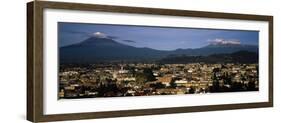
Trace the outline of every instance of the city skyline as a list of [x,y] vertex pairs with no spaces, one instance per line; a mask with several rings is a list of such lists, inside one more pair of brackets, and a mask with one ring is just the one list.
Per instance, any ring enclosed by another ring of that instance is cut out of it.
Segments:
[[258,41],[259,31],[229,30],[207,29],[183,28],[152,27],[146,26],[139,26],[117,25],[95,24],[72,23],[58,22],[59,46],[62,47],[81,42],[91,37],[106,38],[114,40],[120,43],[136,47],[145,47],[158,50],[166,50],[187,49],[192,48],[190,49],[198,48],[206,46],[210,44],[233,44],[254,45],[258,45]]

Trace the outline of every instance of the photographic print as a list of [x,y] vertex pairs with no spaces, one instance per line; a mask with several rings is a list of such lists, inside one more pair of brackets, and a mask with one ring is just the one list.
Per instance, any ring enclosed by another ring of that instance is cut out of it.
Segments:
[[233,92],[238,92],[259,91],[259,31],[249,30],[208,29],[202,28],[170,27],[145,26],[80,23],[58,22],[58,46],[59,50],[58,54],[59,64],[58,83],[59,87],[58,98],[61,99],[94,98],[115,97],[141,96],[164,95],[176,95],[205,94]]
[[27,4],[27,120],[34,122],[42,122],[89,119],[134,116],[211,111],[239,109],[269,107],[273,107],[273,16],[267,15],[261,15],[215,12],[183,10],[104,5],[93,4],[95,2],[82,3],[39,1],[32,1]]

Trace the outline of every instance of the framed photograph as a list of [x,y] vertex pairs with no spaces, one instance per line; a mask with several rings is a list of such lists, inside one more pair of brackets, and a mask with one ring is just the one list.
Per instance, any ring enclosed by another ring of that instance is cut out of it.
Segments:
[[116,6],[57,2],[35,1],[27,4],[27,67],[27,120],[35,122],[40,122],[100,118],[147,115],[193,112],[237,109],[267,107],[273,107],[273,16],[209,12],[163,9]]

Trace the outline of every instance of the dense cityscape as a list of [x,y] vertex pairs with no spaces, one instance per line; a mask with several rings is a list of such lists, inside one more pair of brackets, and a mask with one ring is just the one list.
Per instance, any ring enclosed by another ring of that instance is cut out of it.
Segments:
[[258,70],[258,64],[234,64],[230,63],[220,64],[193,63],[183,64],[144,64],[146,63],[128,64],[113,63],[111,64],[89,64],[85,65],[61,64],[59,71],[59,98],[62,99],[87,98],[104,97],[142,96],[159,95],[195,94],[214,93],[225,92],[259,91]]
[[58,22],[58,36],[59,54],[58,61],[59,65],[58,82],[58,99],[64,99],[114,97],[141,96],[161,95],[200,94],[215,93],[234,92],[259,91],[259,31],[245,30],[216,29],[202,28],[175,27],[130,25],[82,23]]

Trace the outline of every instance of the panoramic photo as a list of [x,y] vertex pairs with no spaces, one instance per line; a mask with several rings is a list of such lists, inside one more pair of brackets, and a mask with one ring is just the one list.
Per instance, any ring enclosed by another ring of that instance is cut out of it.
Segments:
[[95,98],[114,97],[142,96],[163,95],[181,95],[198,94],[221,93],[238,92],[259,91],[259,31],[245,30],[235,30],[211,29],[179,27],[165,27],[147,26],[125,25],[97,24],[81,23],[58,22],[58,40],[59,62],[58,83],[59,87],[58,98],[63,99]]

